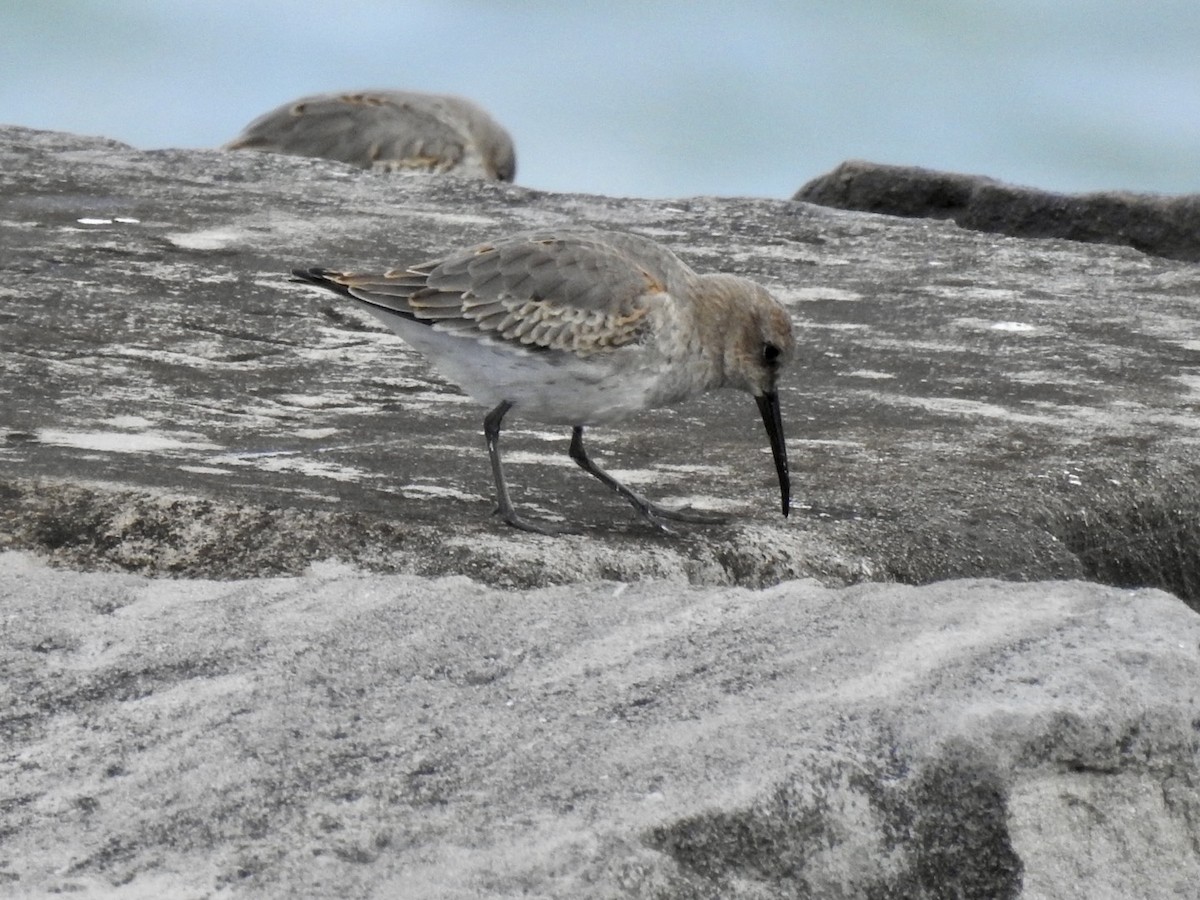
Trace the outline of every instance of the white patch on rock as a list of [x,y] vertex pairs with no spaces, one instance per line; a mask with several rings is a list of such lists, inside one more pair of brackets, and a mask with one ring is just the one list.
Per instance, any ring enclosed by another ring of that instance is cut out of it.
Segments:
[[843,302],[856,302],[864,299],[862,293],[828,286],[811,286],[813,287],[782,289],[776,288],[772,290],[772,294],[784,304],[799,302],[812,302],[829,300]]
[[243,230],[223,227],[219,227],[191,232],[175,232],[165,235],[165,239],[177,247],[189,250],[217,250],[232,247],[240,247],[247,243],[251,235]]
[[435,497],[470,502],[475,502],[480,499],[480,495],[467,493],[453,488],[439,485],[414,483],[402,486],[398,491],[402,496],[425,499]]
[[154,424],[152,420],[146,418],[141,416],[129,415],[120,415],[104,419],[103,423],[119,429],[140,430],[148,428]]
[[229,453],[211,457],[208,462],[215,465],[247,466],[270,472],[289,472],[308,477],[324,478],[346,482],[357,482],[371,480],[373,476],[361,469],[308,458],[298,451],[259,451],[248,453]]
[[37,432],[37,440],[42,443],[83,450],[114,453],[149,453],[180,450],[216,450],[219,446],[197,436],[177,437],[162,433],[148,433],[140,434],[125,432],[72,431],[56,429],[42,429]]
[[868,379],[883,380],[892,379],[896,376],[890,373],[864,369],[859,369],[844,373],[845,377],[851,377]]
[[1011,321],[1002,321],[991,324],[992,330],[1004,331],[1018,333],[1029,333],[1038,330],[1037,326],[1027,323]]

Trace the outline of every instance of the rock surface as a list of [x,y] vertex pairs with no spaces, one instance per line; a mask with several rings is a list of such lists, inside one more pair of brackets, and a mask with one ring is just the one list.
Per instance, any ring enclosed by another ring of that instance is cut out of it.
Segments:
[[[849,213],[801,203],[708,198],[657,201],[565,195],[465,180],[375,175],[325,161],[209,151],[139,151],[108,141],[6,127],[0,140],[0,549],[0,596],[0,895],[722,898],[1184,896],[1200,879],[1200,617],[1173,596],[1052,578],[1162,587],[1200,607],[1200,493],[1194,461],[1200,420],[1200,269],[1123,247],[985,236],[945,223]],[[668,243],[698,269],[741,273],[765,283],[794,313],[799,361],[781,389],[797,499],[791,519],[779,518],[769,452],[748,398],[718,395],[591,434],[596,456],[655,499],[727,510],[734,524],[658,536],[566,459],[567,437],[515,419],[506,437],[516,502],[532,513],[584,524],[586,534],[554,539],[513,532],[491,521],[491,484],[478,411],[394,338],[348,308],[286,281],[291,266],[404,263],[511,230],[565,224],[634,229]]]
[[29,556],[0,554],[3,682],[0,893],[194,898],[222,896],[486,898],[961,898],[1185,897],[1200,883],[1200,709],[1200,618],[1170,595],[1074,583],[1015,585],[986,580],[831,589],[798,580],[760,591],[602,582],[565,590],[500,591],[463,578],[364,575],[325,565],[304,578],[217,582],[55,571]]
[[[919,582],[955,576],[1092,577],[1122,585],[1150,584],[1200,598],[1196,443],[1200,428],[1200,268],[1120,248],[1058,241],[1016,241],[963,231],[951,223],[847,214],[801,203],[708,198],[656,201],[565,195],[452,178],[388,177],[318,160],[212,151],[137,151],[103,140],[10,128],[0,132],[0,239],[6,278],[0,290],[0,547],[35,548],[69,564],[213,577],[301,572],[311,560],[335,557],[384,571],[467,575],[499,585],[531,586],[605,578],[668,577],[703,584],[762,585],[809,574],[837,584],[877,578]],[[511,417],[505,435],[514,500],[528,513],[581,523],[585,536],[536,540],[496,524],[480,411],[399,341],[347,307],[287,281],[286,271],[303,263],[353,267],[408,262],[510,230],[583,223],[641,231],[670,245],[701,271],[728,270],[762,281],[794,312],[799,360],[781,388],[797,504],[787,521],[776,510],[770,459],[754,405],[744,395],[722,394],[588,434],[596,457],[660,502],[694,502],[733,514],[731,527],[687,529],[681,539],[653,535],[622,503],[577,470],[565,454],[568,435]]]
[[836,208],[910,217],[951,219],[964,228],[1029,238],[1055,238],[1125,245],[1146,253],[1200,263],[1200,194],[1173,196],[1124,192],[1062,194],[1007,184],[986,177],[852,160],[800,187],[793,199]]

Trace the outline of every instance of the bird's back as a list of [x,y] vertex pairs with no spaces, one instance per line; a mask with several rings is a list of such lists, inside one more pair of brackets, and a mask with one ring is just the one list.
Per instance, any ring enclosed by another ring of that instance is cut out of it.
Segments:
[[510,182],[515,176],[515,153],[510,136],[481,108],[466,99],[451,96],[398,91],[317,94],[281,106],[252,121],[237,138],[226,145],[226,149],[246,149],[331,159],[366,168],[442,171],[454,170]]
[[484,404],[508,403],[537,420],[577,425],[616,421],[637,410],[673,403],[713,387],[734,386],[759,394],[775,388],[762,368],[767,344],[775,356],[790,353],[791,337],[788,315],[760,286],[733,276],[699,276],[667,249],[646,238],[626,233],[574,229],[518,234],[463,249],[425,263],[373,273],[348,273],[319,269],[297,270],[297,278],[350,296],[428,357],[442,373]]

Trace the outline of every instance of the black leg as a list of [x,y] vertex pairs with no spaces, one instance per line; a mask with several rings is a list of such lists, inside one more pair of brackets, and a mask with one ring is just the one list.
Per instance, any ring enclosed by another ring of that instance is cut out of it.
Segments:
[[513,407],[509,401],[503,401],[484,418],[484,430],[496,487],[498,502],[497,514],[508,524],[519,529],[541,534],[552,535],[570,533],[570,529],[547,524],[530,522],[517,514],[510,498],[499,452],[499,439],[501,423],[505,414]]
[[725,517],[709,514],[668,509],[655,504],[618,481],[591,461],[583,445],[583,426],[574,426],[569,452],[571,458],[582,468],[629,502],[643,518],[661,530],[671,534],[671,530],[660,519],[666,519],[696,524],[721,524],[727,521]]

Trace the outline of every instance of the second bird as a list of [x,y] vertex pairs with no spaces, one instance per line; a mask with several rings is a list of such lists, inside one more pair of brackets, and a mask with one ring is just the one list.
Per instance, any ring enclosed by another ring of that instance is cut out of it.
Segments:
[[501,422],[510,411],[533,420],[573,427],[569,455],[578,465],[630,502],[644,519],[667,532],[666,520],[715,524],[721,517],[660,507],[613,478],[590,459],[583,445],[584,427],[615,423],[641,410],[673,404],[714,388],[745,390],[754,397],[766,429],[779,482],[783,516],[790,512],[790,479],[778,397],[778,377],[795,350],[789,313],[760,284],[729,274],[698,274],[664,246],[634,234],[587,230],[519,234],[469,248],[420,264],[366,275],[315,268],[293,270],[296,278],[351,298],[393,330],[476,401],[492,409],[483,422],[501,517],[513,527],[547,534],[567,530],[521,517],[511,502],[498,448]]
[[471,177],[512,182],[517,166],[510,134],[474,102],[455,96],[402,91],[362,91],[308,96],[279,107],[251,122],[238,137],[224,147],[231,150],[257,150],[288,155],[327,158],[370,169],[389,171],[448,172]]

